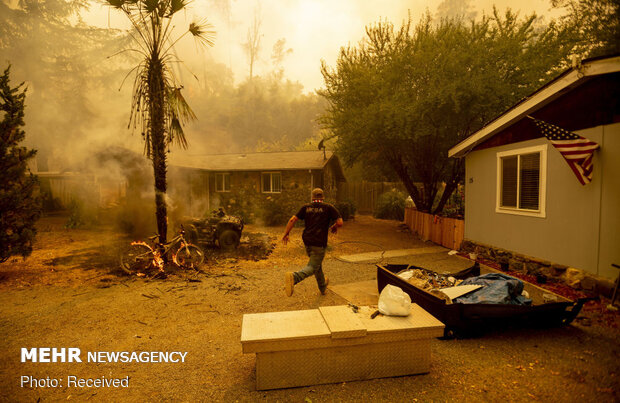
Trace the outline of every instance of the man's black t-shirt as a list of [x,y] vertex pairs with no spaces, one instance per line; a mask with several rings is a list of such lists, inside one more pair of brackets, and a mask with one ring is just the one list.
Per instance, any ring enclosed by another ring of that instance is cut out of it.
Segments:
[[331,221],[340,218],[340,214],[335,207],[327,203],[319,202],[314,202],[305,205],[296,213],[296,217],[305,221],[305,228],[302,235],[302,239],[305,245],[327,247],[328,232]]

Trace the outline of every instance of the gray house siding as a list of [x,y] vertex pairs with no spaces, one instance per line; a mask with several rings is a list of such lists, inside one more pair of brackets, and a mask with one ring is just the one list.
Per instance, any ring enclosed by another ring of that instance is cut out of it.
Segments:
[[[610,266],[611,262],[620,263],[620,167],[620,123],[577,131],[581,135],[599,143],[602,148],[595,153],[593,182],[585,186],[581,185],[559,152],[544,138],[515,143],[471,152],[466,157],[466,202],[465,239],[498,247],[534,257],[578,268],[605,277],[615,277],[618,273]],[[496,212],[497,172],[497,153],[537,145],[547,145],[547,169],[545,193],[546,199],[545,218]]]
[[611,263],[620,264],[620,123],[603,127],[603,139],[600,144],[602,149],[598,151],[602,168],[601,174],[602,178],[600,234],[599,269],[600,275],[612,278],[617,277],[617,269],[611,268]]

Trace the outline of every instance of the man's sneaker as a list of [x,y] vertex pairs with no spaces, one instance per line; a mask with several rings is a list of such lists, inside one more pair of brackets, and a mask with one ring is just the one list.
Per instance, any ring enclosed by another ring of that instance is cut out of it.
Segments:
[[285,292],[288,297],[292,296],[294,288],[294,277],[293,272],[286,272],[285,275]]
[[329,285],[329,278],[325,277],[325,285],[323,289],[322,291],[321,289],[321,294],[324,295],[326,294],[328,283]]

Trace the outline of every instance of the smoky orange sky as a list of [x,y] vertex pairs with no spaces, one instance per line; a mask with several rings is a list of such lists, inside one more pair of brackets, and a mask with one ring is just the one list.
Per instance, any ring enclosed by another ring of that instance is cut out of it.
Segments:
[[[215,27],[217,34],[215,46],[206,50],[201,49],[188,40],[180,43],[178,53],[191,70],[198,70],[202,73],[205,58],[212,58],[233,70],[235,82],[244,80],[249,74],[248,58],[242,44],[247,42],[247,33],[256,12],[260,18],[261,45],[258,60],[254,67],[255,75],[266,74],[274,69],[271,58],[274,43],[283,37],[286,41],[286,49],[293,49],[285,58],[282,64],[286,78],[303,83],[306,92],[322,87],[323,82],[320,70],[321,59],[325,60],[330,66],[334,65],[340,48],[349,44],[356,44],[363,38],[366,25],[385,19],[399,26],[407,17],[409,11],[414,24],[427,10],[434,15],[441,1],[399,0],[196,0],[191,2],[188,10],[175,21],[178,30],[197,19],[207,18]],[[505,11],[507,7],[520,12],[521,16],[534,12],[546,19],[559,14],[558,10],[550,10],[550,3],[546,0],[482,0],[470,2],[479,17],[483,12],[490,14],[494,3],[500,11]],[[128,28],[127,21],[120,13],[100,4],[94,4],[88,13],[83,14],[84,20],[90,24],[115,28]]]

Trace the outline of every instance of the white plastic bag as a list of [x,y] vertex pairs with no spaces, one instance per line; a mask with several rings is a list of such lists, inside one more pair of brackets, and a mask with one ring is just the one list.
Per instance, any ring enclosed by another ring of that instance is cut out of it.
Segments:
[[386,285],[379,296],[378,307],[381,314],[391,316],[407,316],[410,314],[411,304],[411,299],[409,295],[404,292],[401,288],[391,285]]

